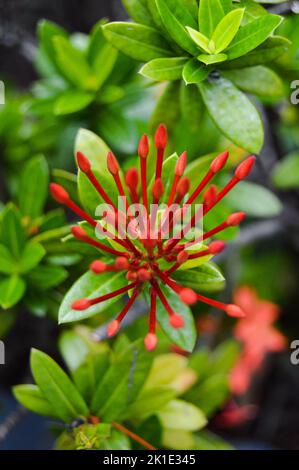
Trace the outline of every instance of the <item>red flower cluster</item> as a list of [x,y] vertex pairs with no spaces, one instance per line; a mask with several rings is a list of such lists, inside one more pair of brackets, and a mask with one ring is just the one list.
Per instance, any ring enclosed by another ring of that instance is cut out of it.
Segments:
[[235,300],[242,308],[246,314],[246,318],[239,320],[234,330],[234,334],[237,339],[242,342],[244,346],[240,358],[231,373],[230,384],[231,389],[235,394],[240,395],[245,393],[249,386],[253,375],[260,367],[267,353],[273,351],[279,351],[285,348],[286,344],[286,339],[273,325],[279,315],[279,310],[278,306],[270,302],[259,299],[254,289],[245,286],[238,289],[235,294]]
[[[155,135],[156,159],[155,181],[148,192],[147,160],[149,153],[149,143],[146,134],[141,139],[138,150],[140,169],[132,168],[125,175],[125,188],[122,182],[118,162],[112,151],[107,154],[107,167],[115,182],[116,190],[125,202],[126,213],[117,208],[95,176],[88,159],[81,153],[77,152],[77,161],[80,169],[87,177],[105,203],[112,207],[115,224],[116,235],[105,229],[106,237],[115,239],[113,246],[109,246],[89,236],[83,228],[78,226],[71,228],[74,237],[97,248],[103,252],[115,256],[114,263],[108,265],[98,260],[94,261],[89,268],[97,274],[108,271],[124,271],[129,283],[120,289],[97,298],[80,299],[73,303],[72,308],[76,310],[84,310],[95,304],[132,291],[131,295],[126,305],[115,320],[108,326],[108,336],[113,336],[118,332],[121,322],[147,284],[150,292],[150,308],[149,331],[145,339],[145,346],[150,351],[155,349],[157,343],[156,330],[156,308],[157,298],[161,301],[169,317],[170,324],[175,328],[183,328],[184,319],[172,309],[160,286],[161,283],[167,286],[177,294],[183,303],[190,305],[200,301],[224,311],[232,317],[243,317],[244,313],[237,305],[227,304],[205,297],[177,283],[173,278],[173,273],[189,260],[219,253],[224,249],[224,242],[212,241],[206,249],[196,252],[190,252],[190,247],[201,241],[209,239],[229,227],[238,225],[246,217],[243,212],[232,214],[222,223],[213,229],[204,233],[200,238],[186,242],[185,237],[195,226],[199,216],[203,217],[231,191],[234,187],[249,174],[256,158],[251,155],[237,167],[233,176],[223,189],[218,192],[213,184],[207,187],[214,177],[226,164],[229,155],[226,151],[215,158],[206,174],[194,191],[190,194],[190,180],[183,176],[187,161],[186,151],[181,155],[176,163],[173,180],[166,204],[168,209],[174,204],[179,205],[178,213],[187,205],[191,205],[200,194],[204,204],[178,232],[171,236],[169,231],[175,228],[176,214],[170,214],[166,230],[164,226],[163,217],[159,227],[158,235],[153,236],[150,229],[144,232],[141,226],[136,232],[139,237],[133,239],[128,229],[124,237],[116,236],[120,220],[133,220],[130,212],[129,199],[134,204],[141,204],[145,214],[145,228],[155,225],[158,210],[151,210],[149,203],[150,197],[154,205],[158,205],[164,193],[162,177],[163,160],[167,143],[167,131],[164,125],[160,125]],[[67,192],[59,185],[52,183],[50,187],[52,195],[58,202],[62,203],[96,229],[98,222],[73,202]],[[122,250],[115,249],[117,244]],[[160,267],[162,261],[165,268]]]

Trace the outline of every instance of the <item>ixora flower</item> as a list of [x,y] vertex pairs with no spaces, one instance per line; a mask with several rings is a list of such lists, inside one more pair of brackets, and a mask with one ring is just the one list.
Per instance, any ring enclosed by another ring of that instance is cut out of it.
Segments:
[[[157,301],[161,302],[169,319],[170,326],[176,329],[184,328],[184,319],[179,310],[175,311],[168,300],[165,290],[165,286],[177,295],[180,304],[192,305],[199,301],[226,312],[230,317],[243,317],[244,313],[238,305],[227,304],[208,298],[177,282],[176,275],[179,270],[194,268],[194,263],[200,259],[209,259],[223,250],[225,246],[222,241],[212,241],[207,245],[203,243],[229,227],[238,226],[245,217],[243,212],[231,214],[225,221],[208,231],[197,231],[197,222],[205,217],[235,186],[249,174],[256,158],[252,155],[238,166],[229,182],[219,191],[210,183],[225,165],[229,156],[228,152],[221,153],[212,162],[206,174],[194,190],[190,192],[190,180],[183,176],[187,161],[186,151],[177,159],[171,184],[164,188],[162,177],[163,160],[167,143],[167,129],[162,123],[155,134],[156,160],[156,172],[148,189],[148,167],[149,143],[146,134],[141,138],[138,150],[140,169],[132,168],[125,174],[125,186],[120,175],[120,169],[116,157],[109,151],[107,158],[107,167],[115,182],[116,189],[124,204],[120,210],[115,205],[96,176],[89,161],[83,153],[77,151],[77,160],[79,168],[86,176],[108,208],[105,214],[109,222],[105,227],[82,209],[73,201],[63,187],[54,183],[50,185],[52,197],[73,211],[106,239],[101,241],[92,237],[82,226],[73,226],[72,233],[75,238],[97,248],[105,254],[114,257],[113,262],[108,264],[99,259],[92,262],[90,269],[97,274],[120,271],[124,273],[124,286],[99,297],[75,299],[71,308],[76,311],[83,311],[93,306],[126,293],[130,294],[128,301],[115,320],[108,325],[108,336],[112,337],[118,332],[122,321],[141,293],[145,293],[150,299],[149,331],[144,341],[146,347],[149,351],[154,350],[157,344],[156,325]],[[179,216],[185,213],[191,206],[190,216],[178,225]],[[197,206],[194,201],[201,195],[203,203]],[[136,205],[138,214],[143,213],[141,219],[136,216]],[[166,202],[162,206],[158,204],[162,199]],[[130,199],[133,205],[129,205]]]

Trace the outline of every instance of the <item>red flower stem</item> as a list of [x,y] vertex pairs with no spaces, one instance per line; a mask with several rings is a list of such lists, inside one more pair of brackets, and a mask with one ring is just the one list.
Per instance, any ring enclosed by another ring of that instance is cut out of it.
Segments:
[[65,203],[66,206],[81,218],[88,222],[91,226],[96,227],[98,223],[97,221],[96,221],[78,206],[70,199],[68,199]]
[[120,173],[117,173],[113,175],[117,188],[121,197],[123,197],[125,202],[126,208],[127,211],[129,207],[129,206],[124,190],[119,174]]
[[116,319],[119,323],[121,322],[128,312],[134,303],[138,296],[139,296],[140,292],[138,288],[135,288],[132,295],[127,303],[123,309],[119,314]]
[[188,199],[186,203],[187,204],[192,204],[195,199],[199,196],[202,191],[212,179],[214,177],[215,173],[210,170],[209,170],[201,182]]
[[173,316],[175,313],[172,308],[169,304],[167,300],[159,286],[157,282],[158,281],[152,280],[151,282],[155,290],[163,305],[169,316]]
[[182,250],[188,247],[190,247],[207,239],[230,227],[227,223],[228,222],[223,222],[213,229],[209,230],[211,231],[206,232],[199,238],[178,247],[181,251]]
[[180,176],[176,175],[175,175],[172,186],[169,198],[167,204],[168,207],[172,204],[176,194],[177,186],[180,180]]
[[227,307],[227,304],[211,299],[206,297],[199,294],[197,294],[197,299],[202,302],[207,304],[215,308],[226,311]]
[[138,286],[139,282],[137,281],[136,281],[115,291],[93,299],[90,299],[89,302],[90,306],[95,305],[102,302],[110,299],[125,293],[134,288]]
[[143,204],[146,210],[146,211],[148,215],[148,205],[147,186],[147,175],[146,166],[147,162],[145,158],[141,158],[140,160],[141,172],[141,182],[142,196]]
[[150,312],[149,329],[149,333],[155,334],[156,326],[156,300],[157,294],[155,289],[151,287],[150,292]]
[[173,290],[178,294],[180,293],[180,292],[183,288],[183,286],[181,286],[174,281],[157,268],[156,271],[159,277]]
[[161,148],[157,149],[157,155],[156,170],[155,179],[161,178],[162,174],[162,170],[164,155],[164,148]]
[[192,260],[200,258],[206,256],[210,255],[211,253],[209,249],[205,249],[207,250],[204,250],[198,253],[190,254],[188,260]]
[[235,185],[242,181],[234,175],[231,180],[227,184],[218,194],[217,198],[214,203],[213,203],[208,207],[204,207],[203,212],[200,208],[194,215],[191,220],[180,232],[178,238],[173,238],[169,240],[167,245],[166,252],[168,252],[172,250],[189,231],[193,228],[198,217],[202,212],[202,216],[206,215],[213,207],[225,197],[225,195],[233,189]]
[[117,208],[113,202],[102,187],[92,171],[93,170],[89,170],[89,171],[85,173],[89,180],[103,199],[106,203],[110,205],[114,208],[115,212],[118,212]]
[[145,440],[122,425],[118,423],[114,422],[112,422],[111,425],[116,429],[123,433],[144,447],[149,450],[158,450],[150,444]]
[[128,256],[127,253],[115,250],[115,249],[109,246],[107,246],[95,240],[91,237],[90,238],[87,234],[83,235],[85,236],[75,237],[82,241],[103,251],[111,254],[117,256]]

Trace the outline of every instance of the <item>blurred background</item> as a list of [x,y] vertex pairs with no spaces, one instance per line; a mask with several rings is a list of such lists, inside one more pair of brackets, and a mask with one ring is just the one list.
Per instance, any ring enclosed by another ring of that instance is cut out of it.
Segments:
[[[260,107],[266,131],[266,142],[252,180],[270,190],[274,200],[254,191],[244,195],[244,204],[248,206],[253,218],[219,259],[228,280],[223,299],[234,297],[253,315],[243,329],[236,327],[232,334],[242,343],[242,351],[231,378],[231,397],[211,419],[209,427],[237,448],[264,449],[299,448],[299,365],[290,364],[291,342],[299,338],[299,277],[298,273],[299,253],[299,107],[291,106],[287,97],[283,103],[263,103]],[[17,199],[20,154],[47,150],[51,167],[74,171],[71,147],[79,126],[90,122],[84,115],[75,120],[62,122],[64,134],[51,123],[45,122],[42,130],[23,125],[29,109],[23,106],[33,86],[40,77],[41,63],[37,64],[36,57],[38,44],[36,30],[40,19],[51,20],[71,33],[89,33],[96,22],[105,17],[112,20],[125,19],[126,14],[119,0],[71,0],[29,0],[0,0],[0,78],[6,86],[6,105],[0,105],[0,194],[2,203]],[[6,345],[6,365],[0,365],[0,449],[30,449],[33,441],[35,449],[51,448],[53,439],[46,420],[21,409],[10,394],[10,386],[28,379],[28,353],[31,346],[44,350],[60,361],[56,345],[58,329],[52,317],[39,314],[33,317],[27,307],[21,306],[22,314],[0,312],[0,336]],[[205,312],[199,312],[198,328],[201,345],[210,347],[229,334],[223,319],[205,316]],[[136,107],[136,118],[131,135],[136,135],[123,154],[132,155],[136,140],[151,112],[156,91]],[[224,144],[215,145],[214,131],[209,126],[202,147],[191,152],[193,158],[215,151]],[[278,168],[285,156],[297,154],[296,163],[284,166],[281,174]],[[120,145],[103,125],[101,132],[105,139],[114,142],[117,151]],[[285,2],[284,7],[288,15],[294,2]],[[133,101],[140,92],[137,82],[133,95]],[[258,315],[267,319],[261,326]],[[298,20],[294,32],[299,35]],[[47,118],[47,107],[42,114]]]

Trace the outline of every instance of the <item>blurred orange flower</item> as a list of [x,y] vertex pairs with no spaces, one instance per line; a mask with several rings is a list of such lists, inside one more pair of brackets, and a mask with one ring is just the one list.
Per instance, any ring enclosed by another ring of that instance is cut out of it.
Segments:
[[243,343],[243,350],[237,363],[231,372],[230,383],[230,387],[232,392],[238,395],[245,393],[249,386],[253,375],[261,366],[266,354],[269,352],[279,351],[285,348],[286,344],[286,338],[273,325],[279,316],[279,307],[271,302],[259,299],[255,290],[251,287],[243,286],[238,289],[235,293],[234,300],[246,313],[246,317],[239,320],[234,329],[234,334],[237,340]]

